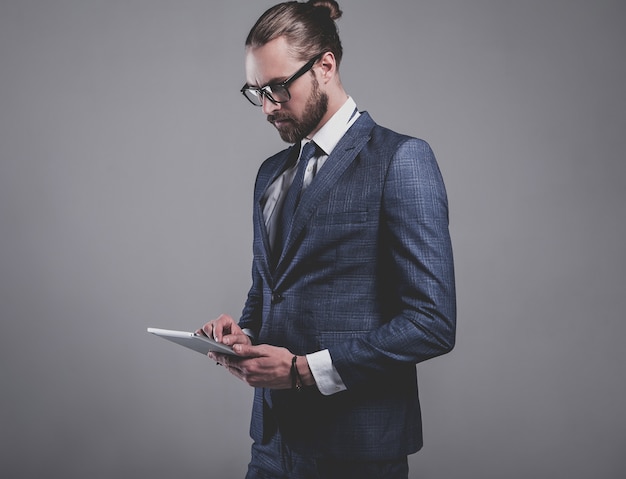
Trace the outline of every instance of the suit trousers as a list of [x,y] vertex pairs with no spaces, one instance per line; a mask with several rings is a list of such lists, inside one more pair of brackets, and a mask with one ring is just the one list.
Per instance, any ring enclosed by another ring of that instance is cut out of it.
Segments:
[[393,460],[371,461],[316,458],[307,456],[297,453],[284,443],[279,432],[276,432],[270,441],[266,444],[253,443],[252,448],[252,455],[247,474],[245,479],[344,479],[352,477],[362,479],[408,479],[408,460],[406,456]]

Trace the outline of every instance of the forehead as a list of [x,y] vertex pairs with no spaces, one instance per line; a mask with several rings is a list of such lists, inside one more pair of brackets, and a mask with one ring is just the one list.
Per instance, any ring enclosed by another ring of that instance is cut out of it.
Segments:
[[274,83],[282,81],[295,73],[300,67],[302,62],[295,59],[289,49],[287,41],[283,37],[279,37],[260,47],[248,47],[246,51],[245,62],[246,81],[249,86],[263,86],[269,83]]

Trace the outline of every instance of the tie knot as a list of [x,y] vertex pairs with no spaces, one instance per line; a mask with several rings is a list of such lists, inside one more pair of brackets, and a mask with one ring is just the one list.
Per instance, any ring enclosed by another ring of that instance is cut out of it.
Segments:
[[304,161],[307,162],[314,156],[317,149],[317,144],[313,141],[308,141],[310,142],[306,143],[302,149],[302,152],[300,156],[300,161]]

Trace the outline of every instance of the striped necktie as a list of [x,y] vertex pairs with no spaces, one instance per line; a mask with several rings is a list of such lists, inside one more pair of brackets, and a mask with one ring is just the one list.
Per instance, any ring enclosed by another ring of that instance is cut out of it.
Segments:
[[303,147],[297,167],[296,173],[291,185],[288,190],[281,210],[273,250],[274,263],[275,265],[281,254],[291,227],[294,215],[299,201],[307,166],[310,159],[314,156],[318,146],[311,140]]

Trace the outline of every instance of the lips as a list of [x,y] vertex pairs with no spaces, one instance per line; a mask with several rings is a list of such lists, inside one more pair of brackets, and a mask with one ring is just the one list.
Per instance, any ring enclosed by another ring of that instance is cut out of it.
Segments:
[[272,123],[276,128],[280,128],[285,126],[288,123],[293,121],[290,118],[286,117],[281,117],[273,115],[269,115],[267,118],[268,122]]

